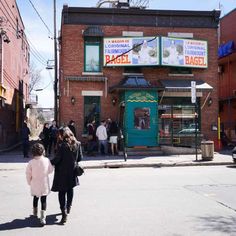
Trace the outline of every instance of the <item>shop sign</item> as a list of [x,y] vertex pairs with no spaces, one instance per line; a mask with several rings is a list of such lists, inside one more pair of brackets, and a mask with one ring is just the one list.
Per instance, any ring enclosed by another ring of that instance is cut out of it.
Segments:
[[135,92],[128,96],[127,101],[128,102],[143,102],[154,103],[158,102],[156,98],[151,94],[147,92],[141,91],[139,92]]
[[144,66],[142,65],[148,66],[152,66],[159,65],[159,38],[154,36],[152,37],[132,37],[110,38],[105,38],[103,43],[104,47],[103,53],[104,59],[103,65],[106,66]]
[[161,65],[165,66],[186,67],[203,68],[207,68],[208,66],[208,48],[207,41],[195,40],[189,39],[185,39],[166,37],[162,37],[161,40]]

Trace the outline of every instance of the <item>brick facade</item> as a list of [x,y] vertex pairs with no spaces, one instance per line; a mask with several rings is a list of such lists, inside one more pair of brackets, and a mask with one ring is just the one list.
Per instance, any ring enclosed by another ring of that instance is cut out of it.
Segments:
[[[62,23],[61,31],[60,60],[60,84],[59,115],[61,123],[67,123],[71,119],[75,120],[79,135],[79,139],[83,133],[84,105],[83,95],[81,95],[83,90],[92,90],[103,91],[103,95],[101,98],[101,118],[106,118],[110,117],[117,121],[119,114],[119,108],[117,104],[114,107],[111,102],[113,97],[118,97],[118,95],[109,93],[105,96],[105,82],[92,82],[70,81],[64,79],[69,76],[104,77],[108,79],[108,88],[118,84],[124,76],[124,67],[102,67],[102,75],[84,74],[84,40],[83,33],[89,26],[78,21],[70,24],[70,22]],[[126,31],[131,32],[143,32],[143,36],[167,36],[169,32],[182,33],[193,33],[193,39],[208,40],[208,55],[209,65],[207,69],[202,69],[196,68],[192,70],[193,77],[183,76],[173,77],[169,76],[170,68],[158,66],[156,67],[142,67],[141,71],[145,78],[147,80],[154,84],[158,83],[159,80],[168,79],[176,79],[203,80],[213,87],[210,96],[213,102],[211,106],[203,105],[208,94],[205,91],[201,99],[202,110],[201,108],[201,128],[204,135],[207,139],[217,140],[217,132],[211,130],[211,125],[217,125],[218,107],[218,93],[217,52],[218,43],[217,40],[217,27],[205,27],[200,28],[196,27],[172,27],[168,26],[164,27],[143,26],[143,22],[136,22],[135,25],[107,25],[104,23],[99,26],[104,34],[104,37],[122,37],[122,32]],[[72,95],[75,99],[75,104],[71,105],[71,99]],[[75,18],[76,13],[79,15],[80,10],[78,7],[78,11],[73,13]],[[178,14],[185,16],[186,12]],[[168,10],[164,12],[168,17]],[[146,14],[144,9],[141,14]],[[65,12],[63,18],[67,17]],[[106,13],[110,10],[105,9]],[[151,14],[155,15],[154,10]],[[188,17],[184,18],[187,22]],[[109,13],[112,14],[112,8]],[[93,23],[98,25],[98,22]],[[126,14],[128,17],[128,10]],[[188,12],[189,16],[192,14]]]
[[236,127],[236,54],[235,50],[236,46],[235,47],[236,39],[236,22],[235,24],[236,16],[236,11],[235,9],[223,17],[220,21],[220,45],[225,44],[230,41],[234,42],[233,52],[219,59],[219,94],[220,114],[222,130],[225,132],[229,139],[236,141],[236,131],[235,133]]

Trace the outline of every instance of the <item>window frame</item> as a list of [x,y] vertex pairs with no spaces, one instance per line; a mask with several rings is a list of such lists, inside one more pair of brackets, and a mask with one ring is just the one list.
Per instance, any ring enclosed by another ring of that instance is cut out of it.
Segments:
[[[85,40],[84,43],[84,72],[88,72],[92,73],[101,72],[102,70],[102,65],[101,48],[101,42],[97,41],[99,40],[94,41],[90,40]],[[86,50],[87,46],[97,46],[98,50],[98,60],[99,58],[98,66],[98,70],[88,70],[87,67],[86,63],[87,57],[87,55]]]

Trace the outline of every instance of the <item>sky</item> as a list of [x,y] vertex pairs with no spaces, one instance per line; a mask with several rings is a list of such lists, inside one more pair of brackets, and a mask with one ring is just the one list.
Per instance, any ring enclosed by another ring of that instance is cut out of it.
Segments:
[[[23,20],[27,37],[30,44],[32,54],[31,55],[31,62],[34,63],[41,76],[41,82],[36,89],[44,89],[41,91],[33,91],[33,93],[38,95],[38,99],[39,107],[49,108],[54,106],[54,93],[53,89],[54,75],[54,71],[45,69],[48,59],[53,64],[54,55],[53,32],[53,0],[16,0],[21,16]],[[172,0],[149,0],[149,4],[148,9],[171,10],[212,10],[221,8],[221,17],[228,13],[236,7],[236,0],[178,0],[180,1]],[[64,4],[68,4],[69,7],[96,7],[96,5],[99,0],[56,0],[57,22],[57,31],[60,31],[61,12]],[[102,5],[105,7],[108,5]]]

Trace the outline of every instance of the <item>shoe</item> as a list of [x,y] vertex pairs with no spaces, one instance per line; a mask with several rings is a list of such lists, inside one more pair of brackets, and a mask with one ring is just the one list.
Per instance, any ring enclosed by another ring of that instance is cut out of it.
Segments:
[[40,223],[43,227],[46,223],[46,211],[42,210],[41,210],[40,214],[41,212],[40,217]]
[[62,213],[62,218],[60,222],[60,224],[64,224],[63,225],[67,222],[67,214],[65,210],[63,210]]
[[71,208],[71,206],[67,206],[67,215],[70,214]]

